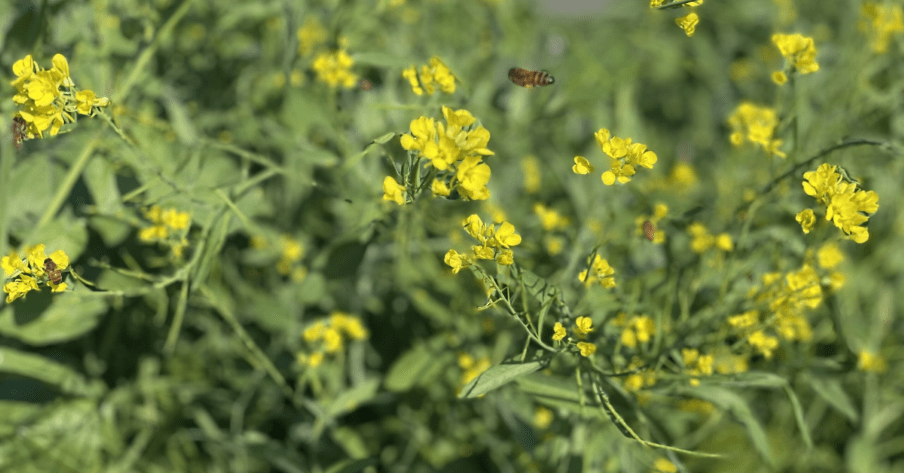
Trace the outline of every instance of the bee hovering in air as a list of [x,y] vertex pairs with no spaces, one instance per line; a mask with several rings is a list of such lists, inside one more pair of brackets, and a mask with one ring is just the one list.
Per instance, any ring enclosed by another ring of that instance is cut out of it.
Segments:
[[26,128],[27,124],[24,119],[18,116],[13,118],[13,123],[11,126],[11,130],[13,134],[14,144],[17,150],[20,151],[22,147],[22,142],[26,135]]
[[646,220],[643,224],[643,232],[645,236],[649,241],[653,241],[655,236],[655,228],[653,224],[650,220]]
[[513,83],[522,87],[530,88],[534,87],[552,85],[555,81],[554,77],[543,71],[531,71],[520,68],[511,68],[508,73],[508,77]]
[[51,282],[55,285],[61,284],[62,280],[62,276],[61,272],[57,267],[54,261],[50,258],[46,258],[44,262],[44,269],[48,276]]

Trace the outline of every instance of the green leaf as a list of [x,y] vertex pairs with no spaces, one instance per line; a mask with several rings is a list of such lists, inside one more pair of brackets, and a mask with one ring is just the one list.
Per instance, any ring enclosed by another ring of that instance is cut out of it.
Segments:
[[52,294],[53,301],[47,309],[37,317],[29,322],[20,324],[16,319],[16,311],[13,306],[7,306],[0,314],[0,334],[18,339],[31,345],[47,345],[77,338],[94,329],[98,323],[100,316],[107,310],[107,305],[101,298],[71,293]]
[[765,372],[750,371],[734,375],[734,379],[714,380],[711,384],[716,384],[724,386],[747,387],[776,388],[786,387],[788,383],[786,379],[776,374]]
[[20,351],[10,348],[0,347],[0,372],[10,373],[38,380],[57,387],[63,392],[81,396],[91,396],[97,394],[95,389],[91,389],[86,379],[79,373],[66,366],[39,355]]
[[497,388],[518,378],[532,373],[542,368],[543,363],[536,361],[516,364],[502,364],[489,368],[475,378],[464,387],[459,395],[460,398],[475,398]]
[[369,401],[376,395],[379,385],[379,379],[373,378],[362,383],[350,389],[345,390],[340,393],[330,405],[325,408],[326,414],[334,418],[346,413],[356,410],[359,406]]
[[857,410],[847,393],[843,389],[839,380],[832,378],[821,377],[806,375],[804,378],[817,394],[836,409],[853,423],[859,422],[859,415]]
[[585,407],[581,407],[578,387],[574,379],[544,374],[540,372],[536,372],[527,376],[523,376],[516,379],[516,383],[523,392],[534,397],[537,401],[553,408],[563,409],[577,415],[601,419],[608,419],[607,415],[592,402],[585,400]]
[[677,391],[690,397],[702,399],[708,401],[730,413],[735,419],[743,425],[754,447],[769,465],[774,465],[774,459],[766,433],[759,421],[755,418],[746,399],[733,391],[713,386],[706,386],[700,388],[680,387]]
[[434,347],[438,339],[434,338],[423,344],[417,345],[401,356],[388,371],[384,383],[384,388],[390,391],[397,392],[407,391],[416,385],[422,385],[433,381],[452,360],[442,349]]
[[13,471],[21,473],[76,472],[101,471],[101,446],[99,409],[96,402],[85,400],[56,403],[46,408],[40,417],[32,423],[22,422],[18,424],[13,435],[0,444],[0,471]]
[[384,144],[388,142],[395,136],[395,132],[390,132],[373,140],[373,143],[382,144]]

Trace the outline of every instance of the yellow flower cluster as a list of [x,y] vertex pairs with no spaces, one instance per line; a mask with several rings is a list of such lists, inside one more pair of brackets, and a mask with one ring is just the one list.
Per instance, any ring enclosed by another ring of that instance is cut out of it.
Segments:
[[308,16],[305,20],[304,25],[297,30],[297,35],[299,42],[299,54],[304,57],[309,56],[317,48],[327,40],[327,31],[316,17]]
[[457,274],[460,270],[469,266],[477,260],[495,259],[498,264],[505,265],[513,264],[513,253],[510,247],[519,245],[521,241],[521,236],[515,233],[515,227],[510,223],[504,222],[497,228],[492,225],[485,224],[478,215],[472,214],[463,221],[464,230],[481,244],[471,247],[472,254],[461,254],[450,248],[443,261],[452,268],[453,274]]
[[[490,132],[482,126],[474,126],[477,120],[466,110],[453,110],[443,105],[442,110],[447,123],[436,122],[431,118],[423,116],[412,121],[410,125],[410,134],[401,135],[401,144],[403,148],[427,159],[429,164],[441,172],[432,183],[433,195],[448,196],[453,188],[468,200],[488,200],[491,194],[486,186],[490,178],[491,168],[483,162],[484,156],[495,154],[486,147],[490,138]],[[384,179],[384,199],[393,200],[401,205],[406,202],[401,194],[406,188],[396,183],[387,190],[388,181]]]
[[[39,282],[45,282],[51,288],[52,292],[63,292],[67,287],[66,282],[55,285],[47,271],[63,271],[69,266],[69,257],[61,250],[56,251],[48,257],[45,253],[45,244],[38,244],[25,251],[25,257],[21,257],[14,251],[0,259],[0,265],[3,269],[7,280],[2,289],[7,293],[6,304],[26,295],[30,290],[39,290]],[[52,265],[48,264],[48,260],[52,261]]]
[[[583,317],[577,317],[573,330],[576,336],[580,339],[585,339],[589,333],[593,331],[592,322],[592,318]],[[588,357],[596,352],[596,345],[588,342],[573,342],[570,338],[568,343],[573,343],[583,357]],[[552,338],[555,341],[561,341],[566,338],[567,332],[564,326],[561,322],[556,322],[554,326],[554,332]]]
[[747,141],[759,146],[768,153],[784,158],[786,155],[778,149],[783,141],[773,138],[775,130],[779,123],[776,111],[772,108],[758,106],[750,102],[742,102],[730,117],[728,121],[733,131],[730,137],[732,144],[739,146]]
[[693,386],[699,386],[700,382],[698,377],[712,375],[714,359],[713,355],[704,355],[694,348],[686,348],[681,350],[683,361],[686,368],[686,372],[691,376],[690,384]]
[[[805,263],[800,269],[783,274],[776,272],[762,275],[763,288],[752,288],[748,296],[769,315],[766,318],[760,310],[751,310],[728,318],[727,323],[734,331],[747,340],[751,347],[767,358],[771,357],[779,342],[778,337],[766,334],[767,330],[773,332],[783,339],[791,341],[806,341],[812,338],[812,329],[805,315],[805,311],[819,306],[824,296],[819,276],[815,268]],[[835,254],[833,249],[828,246],[820,250],[822,260],[827,263],[837,263],[843,257]]]
[[312,347],[309,353],[299,353],[297,360],[301,364],[313,367],[319,366],[324,360],[327,354],[334,354],[343,349],[345,340],[363,340],[369,337],[369,332],[362,324],[359,318],[339,311],[335,311],[330,314],[328,321],[319,320],[307,328],[302,332],[303,339]]
[[691,247],[694,252],[700,254],[704,253],[714,246],[725,252],[730,252],[734,249],[732,240],[730,235],[726,233],[715,235],[710,234],[706,227],[702,224],[698,222],[694,222],[688,228],[688,233],[692,238],[691,243]]
[[38,66],[30,55],[14,63],[13,71],[17,77],[11,84],[18,91],[13,98],[14,102],[22,108],[16,115],[25,121],[27,127],[26,132],[28,138],[44,137],[44,132],[49,129],[50,136],[56,136],[64,124],[77,121],[77,114],[89,115],[93,116],[99,107],[107,107],[110,103],[109,98],[98,98],[92,90],[79,91],[70,77],[68,61],[63,55],[57,54],[52,58],[53,68],[45,70]]
[[[868,229],[860,225],[867,223],[870,214],[875,213],[878,209],[878,194],[873,191],[865,191],[858,189],[857,182],[848,182],[836,171],[837,167],[829,164],[822,164],[817,170],[805,173],[802,184],[805,192],[826,206],[826,220],[831,220],[835,226],[842,230],[847,237],[858,243],[865,243],[869,237]],[[815,225],[815,217],[812,209],[807,209],[798,214],[797,218],[806,233]]]
[[904,10],[901,5],[884,5],[871,2],[867,2],[862,5],[861,10],[862,18],[859,25],[860,30],[868,34],[871,38],[871,47],[875,53],[880,54],[887,52],[890,41],[893,35],[904,33]]
[[819,69],[819,65],[815,60],[815,56],[817,52],[812,38],[797,33],[793,34],[773,34],[772,41],[778,48],[790,67],[802,74],[806,74],[814,72]]
[[[150,243],[155,242],[167,243],[171,246],[173,254],[177,258],[182,256],[184,248],[189,244],[184,236],[191,223],[191,217],[189,213],[185,212],[180,212],[173,208],[163,209],[159,206],[155,205],[145,211],[145,218],[150,221],[152,225],[141,230],[138,236],[141,241]],[[174,241],[170,241],[170,237],[173,232],[181,232],[181,237],[174,238]]]
[[614,326],[622,328],[620,339],[622,345],[632,349],[637,348],[638,344],[644,344],[649,342],[655,334],[656,328],[654,321],[651,317],[644,315],[637,315],[629,317],[624,313],[620,312],[613,322]]
[[402,76],[408,80],[412,88],[412,91],[417,95],[423,95],[426,90],[427,95],[432,95],[436,90],[435,83],[442,92],[451,94],[455,92],[456,88],[455,77],[450,70],[439,58],[434,56],[430,60],[430,64],[422,66],[419,76],[414,65],[403,71]]
[[549,208],[539,203],[535,203],[533,209],[534,213],[539,217],[542,227],[547,232],[544,236],[544,245],[550,255],[557,255],[562,251],[565,245],[565,241],[560,232],[566,230],[570,224],[570,219],[554,209]]
[[[638,396],[638,400],[642,402],[649,398],[648,393],[639,393],[644,387],[651,387],[655,385],[657,381],[656,371],[645,369],[642,371],[633,373],[625,377],[623,382],[626,390],[634,393]],[[640,369],[645,363],[641,358],[634,356],[627,367],[627,371]]]
[[589,270],[584,270],[578,275],[578,279],[588,287],[593,283],[598,282],[605,288],[613,288],[617,285],[614,279],[614,269],[609,266],[608,261],[596,255]]
[[297,281],[303,280],[307,274],[307,269],[299,264],[304,255],[304,248],[301,242],[290,235],[286,234],[280,236],[279,240],[280,254],[280,259],[276,266],[277,271],[281,274],[285,276],[291,275],[292,280]]
[[313,70],[317,73],[318,79],[333,88],[340,86],[347,88],[351,88],[355,86],[358,77],[350,70],[355,63],[345,50],[337,50],[330,52],[323,52],[317,55],[312,65]]
[[[637,166],[652,169],[657,160],[656,154],[648,150],[645,144],[633,143],[630,137],[625,139],[613,136],[608,129],[602,128],[595,135],[596,140],[602,151],[610,157],[610,169],[600,176],[605,185],[613,185],[617,180],[620,184],[629,182],[634,174]],[[575,156],[575,164],[572,169],[576,174],[587,174],[593,171],[593,166],[583,156]]]

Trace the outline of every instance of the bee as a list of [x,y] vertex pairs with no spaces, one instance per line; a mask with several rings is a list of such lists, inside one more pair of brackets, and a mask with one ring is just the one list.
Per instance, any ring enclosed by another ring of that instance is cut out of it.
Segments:
[[14,143],[18,151],[20,151],[22,147],[22,142],[26,135],[26,128],[27,124],[24,119],[18,116],[13,118],[13,123],[11,126],[11,130],[13,134]]
[[47,274],[51,282],[55,285],[61,284],[62,280],[62,276],[61,271],[57,269],[57,266],[54,261],[50,258],[46,258],[44,261],[44,270]]
[[373,84],[369,81],[365,79],[361,79],[359,82],[359,86],[362,90],[367,91],[371,90],[373,86]]
[[653,224],[650,220],[646,220],[643,224],[643,232],[646,238],[650,241],[654,241],[655,229]]
[[530,71],[520,68],[513,68],[509,70],[508,75],[509,79],[515,84],[523,87],[530,88],[540,86],[552,85],[555,81],[554,77],[543,71]]

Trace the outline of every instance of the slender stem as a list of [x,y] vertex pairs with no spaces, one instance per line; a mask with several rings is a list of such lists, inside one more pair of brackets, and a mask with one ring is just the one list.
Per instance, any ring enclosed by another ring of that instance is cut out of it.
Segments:
[[47,208],[35,228],[40,229],[49,223],[54,217],[62,206],[93,155],[94,150],[99,141],[96,135],[87,144],[80,155],[72,166],[61,184],[58,188],[50,204]]
[[772,190],[777,184],[786,178],[797,173],[802,169],[808,166],[814,161],[834,151],[847,147],[864,145],[881,146],[888,146],[888,142],[884,141],[860,138],[849,139],[828,147],[820,151],[815,155],[808,159],[794,166],[788,171],[772,180],[772,181],[761,189],[760,194],[765,194]]

